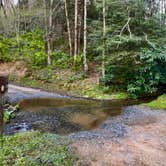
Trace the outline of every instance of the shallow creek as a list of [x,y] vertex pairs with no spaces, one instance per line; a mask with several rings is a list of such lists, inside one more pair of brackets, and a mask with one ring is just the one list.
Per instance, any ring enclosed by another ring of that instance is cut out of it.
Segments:
[[106,120],[111,117],[115,116],[120,115],[123,107],[148,102],[152,100],[152,98],[145,99],[139,100],[98,100],[76,99],[66,99],[44,98],[38,98],[34,99],[27,99],[20,102],[20,110],[16,114],[16,118],[12,119],[10,123],[5,125],[5,134],[12,134],[25,131],[32,130],[38,130],[42,132],[49,132],[63,135],[80,131],[91,130],[96,128]]

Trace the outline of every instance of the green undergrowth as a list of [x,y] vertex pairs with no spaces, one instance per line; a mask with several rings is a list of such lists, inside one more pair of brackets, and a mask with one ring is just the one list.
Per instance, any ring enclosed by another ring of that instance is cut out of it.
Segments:
[[31,131],[33,132],[28,132],[17,134],[13,136],[5,136],[1,139],[0,158],[0,166],[73,166],[74,161],[76,158],[69,150],[68,144],[69,142],[63,138],[54,134],[44,134],[37,132]]
[[149,103],[145,104],[142,105],[144,105],[152,108],[159,109],[166,109],[166,94],[164,94],[160,96],[155,100]]
[[113,92],[109,89],[102,87],[97,86],[93,86],[92,88],[84,92],[83,96],[84,94],[84,97],[86,97],[100,99],[127,99],[129,97],[127,93],[125,92],[120,92],[116,91],[118,92]]
[[75,72],[69,69],[65,70],[66,69],[57,70],[45,68],[37,70],[32,70],[27,76],[20,78],[14,75],[10,75],[10,81],[17,84],[30,87],[37,88],[41,88],[41,89],[53,92],[58,92],[66,94],[92,98],[101,99],[124,99],[128,98],[128,97],[127,93],[112,89],[111,87],[101,87],[92,81],[92,80],[91,76],[87,76],[83,73]]

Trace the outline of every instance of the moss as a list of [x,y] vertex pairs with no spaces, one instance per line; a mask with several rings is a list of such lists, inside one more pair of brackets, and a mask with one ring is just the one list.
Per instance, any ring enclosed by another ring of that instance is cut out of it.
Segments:
[[152,108],[159,109],[166,109],[166,94],[162,94],[164,95],[160,96],[155,100],[149,103],[145,104],[142,105],[144,105]]
[[2,145],[1,143],[0,154],[0,161],[1,161],[0,165],[7,166],[52,166],[56,165],[61,166],[61,165],[66,166],[72,166],[74,161],[74,156],[72,155],[71,154],[67,145],[67,141],[61,138],[61,137],[54,134],[44,134],[37,132],[32,131],[34,132],[29,132],[13,135],[15,136],[4,136],[1,140]]

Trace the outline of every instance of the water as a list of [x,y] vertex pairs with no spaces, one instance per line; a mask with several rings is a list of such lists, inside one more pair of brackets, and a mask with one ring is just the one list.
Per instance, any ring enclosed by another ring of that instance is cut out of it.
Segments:
[[10,123],[5,126],[5,132],[8,134],[12,134],[29,130],[33,129],[38,130],[42,132],[49,132],[63,135],[75,132],[86,130],[91,130],[96,128],[103,122],[109,118],[115,116],[120,115],[123,107],[151,101],[153,99],[133,100],[108,100],[102,101],[96,100],[62,99],[53,99],[48,98],[44,99],[31,99],[25,100],[20,103],[20,111],[16,114],[16,118],[10,121]]

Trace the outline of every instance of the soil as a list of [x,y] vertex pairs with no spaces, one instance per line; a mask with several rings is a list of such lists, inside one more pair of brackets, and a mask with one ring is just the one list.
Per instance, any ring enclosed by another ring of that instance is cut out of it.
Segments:
[[4,73],[8,75],[13,74],[19,78],[20,78],[24,77],[27,73],[28,70],[25,64],[23,63],[25,62],[18,61],[16,62],[0,63],[0,73],[1,73],[5,74]]
[[166,111],[152,110],[148,108],[139,106],[133,106],[131,107],[126,107],[121,115],[117,117],[112,118],[106,121],[98,130],[88,134],[83,132],[82,135],[74,134],[70,136],[73,141],[72,147],[76,148],[77,152],[79,156],[79,159],[76,165],[87,166],[166,166]]

